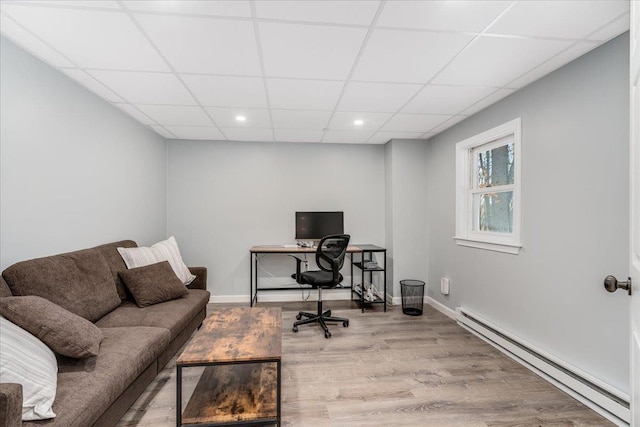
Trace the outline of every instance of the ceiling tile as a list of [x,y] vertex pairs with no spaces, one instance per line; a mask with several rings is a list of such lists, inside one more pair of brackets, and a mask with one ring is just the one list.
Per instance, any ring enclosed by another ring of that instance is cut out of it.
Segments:
[[164,127],[157,125],[149,125],[150,128],[160,135],[168,139],[174,139],[177,137],[171,133],[164,128]]
[[41,12],[44,8],[6,4],[1,9],[38,36],[45,39],[51,46],[81,67],[89,68],[158,71],[168,71],[166,64],[144,37],[128,16],[124,13],[98,10],[55,8],[46,8],[46,13]]
[[188,73],[204,73],[250,75],[260,75],[261,71],[253,24],[245,21],[177,16],[155,15],[147,15],[136,13],[136,17],[153,42],[172,65],[176,71]]
[[408,28],[450,31],[480,32],[489,24],[503,11],[509,6],[510,2],[506,1],[432,1],[417,1],[413,0],[407,1],[394,0],[386,2],[383,10],[377,22],[378,27],[384,26],[400,28]]
[[272,117],[274,128],[279,129],[320,130],[327,127],[331,115],[331,111],[308,111],[286,110],[272,110]]
[[222,128],[222,130],[230,141],[260,141],[269,142],[273,141],[273,135],[271,129],[253,129],[231,128]]
[[[386,122],[393,114],[391,113],[354,112],[336,112],[331,120],[329,127],[332,130],[349,130],[359,132],[370,130],[376,130]],[[362,120],[365,122],[361,125],[355,125],[354,120]]]
[[360,111],[383,112],[395,112],[420,90],[423,85],[413,84],[380,83],[350,82],[347,86],[339,104],[337,110],[340,111]]
[[267,107],[267,99],[262,78],[256,77],[209,76],[201,75],[190,75],[182,74],[181,77],[202,105],[210,106],[259,108],[263,107]]
[[266,80],[269,94],[269,100],[272,108],[285,109],[322,110],[333,110],[335,107],[344,86],[343,82],[315,80],[302,80],[280,79],[271,78]]
[[420,132],[421,133],[431,131],[433,128],[451,117],[448,115],[437,115],[415,114],[396,114],[393,118],[389,120],[381,130],[386,131]]
[[596,47],[596,44],[591,42],[582,42],[574,45],[563,51],[538,67],[534,69],[513,81],[508,83],[507,86],[513,88],[521,88],[542,77],[550,73],[572,61],[583,55]]
[[274,129],[276,141],[289,142],[321,142],[324,132],[321,130],[316,130],[284,129]]
[[541,64],[572,44],[568,41],[530,39],[518,37],[497,37],[481,36],[452,62],[443,72],[434,79],[434,83],[439,84],[500,87],[505,85],[529,70]]
[[512,94],[517,90],[513,89],[498,89],[493,93],[485,98],[479,101],[468,108],[461,112],[462,115],[471,115],[476,113],[491,105],[508,96]]
[[88,8],[120,9],[119,5],[116,1],[110,0],[29,0],[18,2],[25,4],[40,4],[49,6],[53,5],[54,6],[77,7]]
[[387,30],[376,29],[371,36],[354,72],[353,79],[367,81],[400,82],[426,83],[472,39],[472,35],[419,32],[415,31]]
[[274,23],[268,23],[260,22],[259,27],[266,75],[270,77],[289,77],[327,79],[345,79],[349,74],[366,33],[366,29],[354,28]]
[[217,127],[209,127],[201,126],[203,127],[187,126],[165,126],[165,128],[173,134],[175,134],[178,139],[193,140],[224,140],[226,139]]
[[111,102],[125,102],[125,100],[123,99],[83,70],[77,69],[61,69],[62,72],[99,96]]
[[225,1],[220,0],[212,1],[192,0],[166,1],[159,0],[155,1],[143,0],[124,0],[125,6],[131,10],[138,11],[149,11],[170,14],[187,14],[211,16],[238,17],[251,17],[251,11],[249,1],[239,1],[241,0]]
[[[213,119],[218,127],[225,128],[229,127],[252,128],[271,128],[271,122],[268,109],[231,108],[217,107],[204,107]],[[245,122],[236,120],[236,116],[242,116],[246,118]]]
[[454,116],[437,126],[430,131],[433,133],[438,133],[443,131],[461,122],[467,118],[469,117],[467,116]]
[[[487,32],[495,34],[505,34],[542,37],[551,37],[579,39],[585,37],[594,30],[629,10],[629,0],[579,1],[556,1],[519,1],[495,22]],[[581,19],[576,19],[577,15]]]
[[29,51],[34,55],[56,67],[73,67],[74,65],[58,52],[51,48],[45,43],[16,23],[5,14],[0,14],[0,30],[2,34],[12,40],[23,48]]
[[196,101],[180,81],[174,74],[162,73],[137,72],[121,71],[96,71],[88,71],[91,75],[131,103],[138,104],[159,104],[182,105],[197,105]]
[[598,30],[590,34],[587,37],[588,40],[595,40],[603,42],[611,39],[629,30],[630,26],[630,15],[631,14],[627,13],[614,20],[602,27]]
[[145,114],[133,106],[129,104],[114,103],[114,105],[119,108],[138,121],[143,124],[148,125],[155,125],[155,121],[154,121]]
[[373,132],[369,131],[362,131],[334,130],[330,130],[325,132],[322,142],[329,143],[345,143],[362,144],[366,143],[373,134]]
[[476,102],[493,92],[496,89],[483,87],[446,86],[438,85],[428,85],[413,99],[402,109],[402,112],[411,113],[444,114],[457,114],[463,109]]
[[423,133],[421,132],[399,132],[379,131],[374,134],[367,142],[369,144],[383,144],[387,143],[390,139],[417,139],[421,137]]
[[281,1],[256,1],[256,14],[258,18],[262,18],[295,21],[347,24],[362,25],[370,25],[379,5],[380,1],[354,1],[308,0],[303,2]]
[[192,106],[177,106],[155,105],[136,105],[137,108],[153,119],[159,124],[165,126],[213,126],[213,123],[200,107]]

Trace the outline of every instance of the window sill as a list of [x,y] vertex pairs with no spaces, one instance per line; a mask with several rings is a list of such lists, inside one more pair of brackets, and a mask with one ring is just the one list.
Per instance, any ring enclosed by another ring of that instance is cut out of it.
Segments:
[[511,254],[518,255],[521,248],[523,244],[517,243],[498,243],[481,240],[470,239],[465,237],[454,237],[455,242],[456,240],[457,245],[462,246],[493,251]]

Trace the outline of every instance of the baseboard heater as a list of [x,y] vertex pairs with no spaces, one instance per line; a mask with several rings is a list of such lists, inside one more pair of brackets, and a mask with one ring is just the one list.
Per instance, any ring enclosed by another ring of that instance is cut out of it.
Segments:
[[629,396],[556,358],[512,335],[477,315],[459,306],[456,310],[456,317],[459,324],[465,328],[556,386],[612,422],[619,426],[630,426],[630,401]]

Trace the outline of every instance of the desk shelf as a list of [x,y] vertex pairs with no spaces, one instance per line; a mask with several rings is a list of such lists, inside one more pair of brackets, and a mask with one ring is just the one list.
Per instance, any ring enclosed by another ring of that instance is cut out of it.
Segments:
[[[249,260],[250,266],[250,306],[254,306],[258,301],[258,292],[285,291],[298,290],[302,288],[297,284],[264,287],[258,284],[258,260],[260,256],[269,255],[307,255],[316,253],[316,248],[312,248],[292,247],[280,245],[265,245],[251,247]],[[382,252],[386,262],[386,249],[374,245],[366,244],[361,245],[349,245],[347,249],[347,254],[351,259],[351,283],[338,286],[337,289],[351,289],[351,301],[358,301],[363,305],[371,302],[364,301],[364,297],[360,294],[355,300],[354,285],[354,277],[353,270],[354,266],[362,272],[362,283],[364,280],[366,271],[370,276],[375,272],[382,272],[384,277],[384,295],[386,295],[386,271],[385,267],[368,268],[363,267],[363,260],[370,259],[373,253]],[[377,303],[385,303],[385,312],[386,310],[386,301],[381,300],[372,302]]]
[[[351,253],[351,271],[352,283],[355,278],[353,268],[360,270],[361,274],[360,276],[361,280],[359,284],[352,284],[352,301],[356,301],[360,306],[363,313],[367,305],[376,304],[383,304],[385,313],[387,310],[386,298],[387,294],[386,266],[386,249],[375,245],[363,244],[361,245],[355,245],[360,248],[361,252]],[[373,281],[374,273],[382,274],[383,294],[383,299],[374,293],[375,299],[370,301],[365,299],[364,290],[365,284],[369,284],[375,288]],[[382,265],[372,266],[366,266],[367,260],[374,260],[374,254],[381,254],[382,258]],[[368,281],[364,280],[368,277]]]

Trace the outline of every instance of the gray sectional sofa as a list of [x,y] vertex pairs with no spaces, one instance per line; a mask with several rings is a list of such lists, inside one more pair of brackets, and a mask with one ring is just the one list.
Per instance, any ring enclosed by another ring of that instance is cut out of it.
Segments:
[[206,316],[206,307],[210,293],[206,290],[207,272],[205,267],[188,268],[197,277],[188,286],[188,293],[179,298],[141,308],[136,305],[118,273],[127,269],[116,247],[137,247],[135,242],[127,240],[69,253],[20,262],[6,269],[0,280],[0,297],[31,295],[38,295],[92,321],[103,333],[97,357],[72,358],[55,354],[58,364],[57,391],[53,407],[56,417],[47,420],[20,422],[22,400],[21,387],[16,384],[0,384],[0,425],[85,427],[90,426],[112,426],[116,423],[198,327]]

